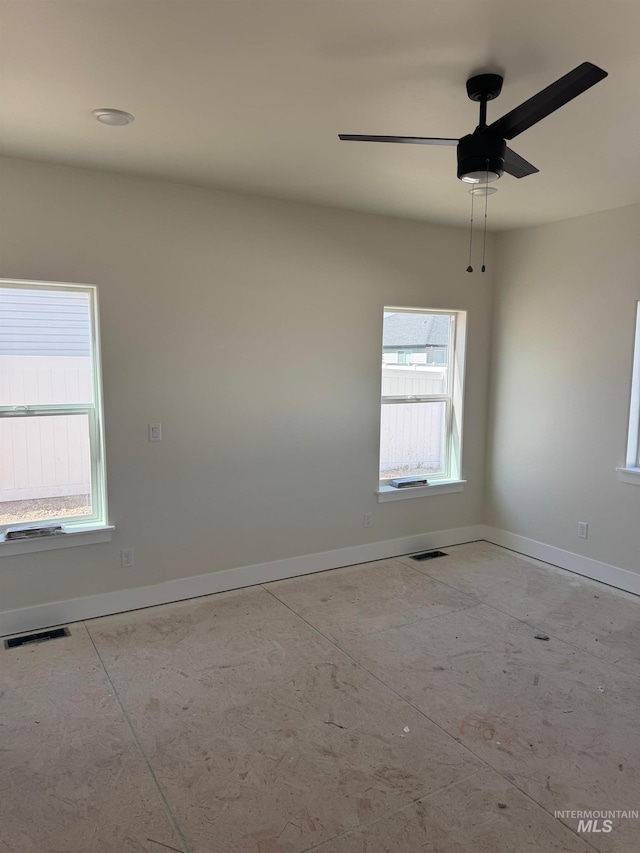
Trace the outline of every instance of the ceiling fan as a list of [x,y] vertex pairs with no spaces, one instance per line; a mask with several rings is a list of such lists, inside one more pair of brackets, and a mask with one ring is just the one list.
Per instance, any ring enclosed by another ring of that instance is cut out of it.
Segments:
[[487,102],[498,97],[502,88],[503,76],[493,73],[485,73],[473,76],[466,83],[468,97],[480,104],[479,124],[473,132],[461,138],[444,138],[339,134],[340,140],[457,146],[458,178],[470,184],[495,181],[506,172],[518,179],[536,173],[538,169],[507,146],[506,142],[526,130],[606,77],[608,73],[590,62],[586,61],[491,124],[486,123]]

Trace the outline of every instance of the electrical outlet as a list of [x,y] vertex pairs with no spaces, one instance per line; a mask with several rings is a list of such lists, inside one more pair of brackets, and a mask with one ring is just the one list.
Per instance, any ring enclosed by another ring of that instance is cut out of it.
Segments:
[[128,549],[121,549],[121,566],[125,568],[134,566],[134,551],[133,547]]
[[584,522],[578,522],[578,538],[584,539],[588,539],[588,523]]
[[366,529],[367,528],[372,526],[372,513],[370,512],[366,512],[368,513],[364,513],[363,520],[363,525]]

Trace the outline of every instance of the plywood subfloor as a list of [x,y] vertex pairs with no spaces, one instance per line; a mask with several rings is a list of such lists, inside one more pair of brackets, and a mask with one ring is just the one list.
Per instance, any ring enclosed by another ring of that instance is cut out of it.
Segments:
[[555,818],[554,811],[633,810],[640,807],[640,599],[480,542],[448,548],[446,557],[421,563],[402,557],[75,624],[69,637],[0,652],[2,679],[0,703],[0,851],[23,853],[243,853],[561,853],[636,853],[640,846],[640,820],[622,816],[613,820],[611,832],[578,831],[578,818]]

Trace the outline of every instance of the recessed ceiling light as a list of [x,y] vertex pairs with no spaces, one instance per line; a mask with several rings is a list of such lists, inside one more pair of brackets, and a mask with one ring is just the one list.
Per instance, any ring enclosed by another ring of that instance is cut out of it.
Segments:
[[469,190],[469,193],[475,196],[488,196],[497,192],[499,190],[495,187],[483,186],[478,186],[480,187],[475,187]]
[[134,121],[134,116],[127,112],[121,110],[109,108],[95,109],[92,113],[99,122],[112,126],[122,126],[130,124]]

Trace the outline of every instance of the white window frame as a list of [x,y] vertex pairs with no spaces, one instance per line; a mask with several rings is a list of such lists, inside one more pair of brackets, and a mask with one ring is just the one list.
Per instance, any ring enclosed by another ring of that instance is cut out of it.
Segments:
[[[380,479],[377,492],[378,502],[407,499],[462,490],[466,481],[462,479],[462,456],[463,408],[467,320],[467,311],[425,308],[385,306],[383,314],[390,313],[417,313],[447,315],[451,317],[449,340],[450,359],[447,374],[448,388],[445,394],[406,397],[381,397],[381,405],[445,401],[447,405],[445,451],[446,461],[444,473],[436,475],[429,475],[429,485],[402,489],[397,489],[390,485],[391,478]],[[378,466],[380,465],[380,447],[379,445]]]
[[617,469],[622,481],[640,485],[640,300],[636,305],[634,354],[633,354],[629,412],[629,421],[625,465]]
[[[91,462],[91,491],[92,513],[88,515],[78,515],[49,519],[33,520],[0,525],[0,554],[17,553],[27,550],[46,550],[50,547],[62,547],[73,544],[85,544],[86,536],[72,538],[76,541],[63,541],[67,537],[51,537],[39,540],[20,540],[4,541],[4,534],[8,529],[54,525],[62,525],[66,533],[85,534],[95,531],[111,530],[107,520],[107,503],[103,405],[100,348],[98,290],[94,285],[7,279],[0,279],[0,288],[35,290],[54,290],[66,292],[83,292],[89,294],[89,308],[91,328],[90,348],[92,369],[93,403],[9,405],[0,405],[0,418],[38,417],[64,415],[86,415],[88,419]],[[102,535],[92,541],[107,541]]]

